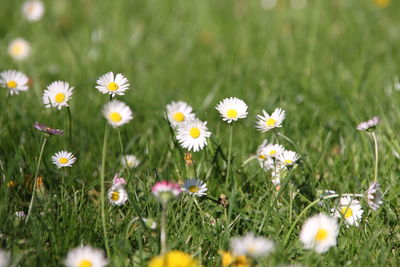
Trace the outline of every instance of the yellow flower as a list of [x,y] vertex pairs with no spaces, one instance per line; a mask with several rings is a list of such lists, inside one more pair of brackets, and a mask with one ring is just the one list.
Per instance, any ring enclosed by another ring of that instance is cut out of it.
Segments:
[[16,183],[13,181],[9,181],[8,183],[7,181],[7,186],[8,188],[12,188],[16,186]]
[[155,257],[149,262],[148,267],[200,267],[201,265],[188,254],[184,252],[175,250],[169,252],[164,255],[162,255]]
[[244,255],[240,256],[236,256],[231,253],[231,252],[220,250],[219,253],[221,256],[222,266],[225,267],[250,267],[250,263],[249,259],[245,256]]
[[391,0],[373,0],[376,5],[382,8],[384,8],[388,6],[389,6],[389,5],[391,2]]

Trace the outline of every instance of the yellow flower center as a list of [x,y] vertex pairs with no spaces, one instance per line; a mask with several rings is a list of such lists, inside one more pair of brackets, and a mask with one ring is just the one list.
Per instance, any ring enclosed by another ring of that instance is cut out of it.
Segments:
[[20,44],[15,44],[11,49],[11,53],[15,55],[18,55],[22,53],[23,51],[23,46]]
[[201,132],[200,131],[198,128],[195,127],[193,128],[189,131],[191,137],[197,139],[200,135]]
[[269,154],[271,156],[275,155],[277,152],[276,150],[271,150]]
[[293,163],[293,161],[288,159],[286,161],[285,159],[285,164],[289,165]]
[[266,125],[270,127],[275,126],[276,120],[272,118],[270,118],[266,121]]
[[266,160],[266,156],[264,155],[259,155],[259,158],[264,160],[265,158]]
[[112,112],[109,114],[109,118],[111,121],[116,123],[121,121],[122,119],[121,115],[119,114],[121,113],[116,112]]
[[228,110],[226,115],[230,118],[236,118],[238,114],[236,110],[235,109],[232,109]]
[[55,101],[58,103],[62,103],[65,99],[65,94],[63,93],[59,93],[55,95]]
[[115,91],[119,89],[119,88],[118,84],[114,82],[110,82],[107,87],[109,91]]
[[315,240],[318,241],[324,241],[328,236],[328,231],[324,229],[319,229],[316,234],[315,236]]
[[346,206],[347,207],[343,207],[340,212],[341,212],[341,213],[345,219],[346,219],[352,216],[353,214],[353,212],[351,208]]
[[388,6],[390,4],[391,0],[374,0],[375,4],[378,5],[378,6],[383,8]]
[[173,115],[173,119],[178,122],[183,122],[185,119],[185,115],[181,112],[177,112]]
[[197,193],[199,191],[199,187],[194,185],[192,186],[191,186],[187,189],[192,193]]
[[68,163],[68,159],[64,157],[60,157],[62,158],[58,158],[60,159],[58,160],[60,164],[64,164]]
[[93,265],[91,261],[85,259],[81,261],[80,262],[78,266],[79,267],[93,267]]
[[11,80],[7,82],[7,87],[10,88],[14,88],[18,85],[17,84],[15,81]]
[[114,202],[115,201],[119,200],[119,192],[117,191],[113,191],[111,194],[111,198]]

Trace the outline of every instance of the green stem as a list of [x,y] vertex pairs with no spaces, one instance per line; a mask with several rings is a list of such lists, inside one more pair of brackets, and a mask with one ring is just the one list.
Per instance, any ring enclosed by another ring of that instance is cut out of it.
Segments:
[[227,171],[226,178],[226,182],[229,182],[230,167],[231,163],[231,150],[232,146],[233,132],[233,121],[230,125],[229,141],[228,154]]
[[378,173],[378,144],[377,139],[375,133],[376,132],[372,132],[372,134],[371,134],[373,138],[374,144],[375,156],[375,160],[374,177],[376,183],[378,179],[378,177],[377,179]]
[[37,178],[39,170],[42,157],[45,145],[49,136],[46,136],[44,139],[41,147],[39,156],[38,161],[36,167],[34,178],[34,186],[33,186],[31,199],[28,211],[25,222],[26,225],[28,221],[29,220],[33,205],[35,197],[36,188],[37,184]]
[[105,163],[107,151],[107,146],[108,130],[108,126],[106,123],[105,130],[103,143],[102,156],[102,160],[100,177],[101,181],[101,213],[102,223],[103,233],[105,244],[108,259],[111,256],[108,239],[106,225],[105,201]]
[[130,178],[130,168],[129,168],[127,160],[125,156],[125,152],[124,149],[121,135],[120,130],[121,129],[117,128],[118,137],[121,151],[123,159],[125,163],[126,169],[128,173],[128,179],[127,179],[129,182]]
[[71,112],[69,107],[67,107],[68,114],[69,130],[69,144],[71,147],[72,141],[72,119]]
[[160,221],[160,234],[161,250],[161,254],[162,254],[166,253],[167,249],[166,238],[166,222],[167,208],[167,204],[162,204],[161,218]]

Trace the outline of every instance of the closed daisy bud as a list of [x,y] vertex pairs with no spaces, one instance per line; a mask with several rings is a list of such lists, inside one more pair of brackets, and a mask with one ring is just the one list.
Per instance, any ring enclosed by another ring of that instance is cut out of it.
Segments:
[[282,127],[282,123],[285,118],[285,112],[282,108],[277,108],[270,116],[264,109],[263,112],[263,116],[261,115],[257,115],[258,120],[256,126],[256,127],[259,131],[264,132],[268,131],[274,128],[278,128]]
[[219,103],[216,107],[216,108],[220,114],[223,120],[229,123],[233,123],[232,122],[242,118],[246,118],[247,114],[247,109],[248,107],[244,101],[235,97],[230,97],[232,98],[226,98],[219,102]]
[[186,103],[182,101],[174,102],[175,101],[172,102],[166,106],[167,113],[167,117],[170,123],[173,127],[177,127],[188,120],[193,119],[195,118],[195,114],[192,113],[192,107],[190,106]]
[[104,254],[101,250],[96,248],[92,248],[91,246],[85,246],[83,247],[78,247],[73,249],[69,251],[64,263],[67,267],[102,267],[108,265],[108,262],[104,255]]
[[104,106],[103,110],[103,114],[104,116],[108,121],[111,126],[115,128],[123,125],[129,122],[133,117],[133,115],[131,109],[124,103],[120,101],[114,100],[109,102]]
[[44,6],[42,2],[38,0],[30,0],[28,1],[27,1],[23,4],[22,9],[23,16],[29,21],[34,22],[32,21],[37,21],[41,19],[43,15],[45,10]]
[[367,202],[371,209],[376,210],[380,207],[379,206],[384,202],[382,201],[383,197],[382,191],[380,185],[380,184],[374,181],[369,187],[367,191]]
[[242,237],[236,237],[231,240],[231,247],[234,255],[245,255],[254,258],[265,256],[272,252],[274,249],[274,243],[270,240],[263,237],[257,237],[250,233]]
[[68,102],[72,96],[74,87],[70,87],[69,83],[67,82],[60,81],[56,81],[52,83],[51,83],[44,92],[42,99],[45,106],[47,108],[55,107],[59,109],[59,110],[63,107],[69,107]]
[[8,54],[15,60],[20,61],[24,60],[29,57],[29,56],[31,52],[31,47],[29,43],[25,39],[21,38],[17,38],[10,43],[8,47]]
[[54,129],[42,124],[40,124],[37,122],[36,121],[33,125],[36,129],[47,134],[52,135],[63,135],[64,133],[64,131],[60,129]]
[[113,178],[113,186],[122,186],[126,185],[126,180],[122,177],[120,177],[118,173],[116,173]]
[[136,167],[139,166],[140,162],[140,161],[136,156],[132,155],[126,155],[121,158],[121,161],[122,165],[125,169],[127,167],[131,169]]
[[333,217],[321,213],[306,220],[302,227],[300,234],[300,239],[305,249],[312,249],[319,253],[323,253],[328,251],[331,246],[336,246],[337,242],[336,238],[339,232],[339,228],[337,222],[337,220]]
[[97,84],[99,84],[95,87],[102,93],[105,94],[109,94],[113,96],[118,95],[124,95],[125,91],[129,89],[129,81],[121,74],[116,74],[115,77],[113,72],[108,72],[102,76],[97,80]]
[[157,225],[156,221],[154,219],[150,218],[142,218],[142,220],[147,227],[154,230],[155,228],[156,230]]
[[357,126],[357,130],[364,131],[374,131],[376,127],[376,126],[380,121],[381,120],[378,116],[374,116],[374,117],[367,121],[363,122],[362,122]]
[[61,151],[59,152],[58,152],[51,158],[54,165],[55,164],[58,168],[67,167],[71,167],[74,162],[76,161],[76,157],[71,153],[66,151]]
[[163,204],[166,204],[171,200],[177,197],[181,192],[181,190],[179,184],[167,181],[160,181],[162,182],[157,182],[152,188],[152,192],[155,197]]
[[117,205],[117,206],[125,204],[128,198],[128,195],[125,189],[120,185],[116,185],[111,187],[108,192],[108,198],[111,204],[113,205]]
[[198,196],[202,196],[207,194],[207,187],[206,183],[205,183],[199,179],[195,178],[191,178],[191,179],[186,180],[183,186],[182,190],[192,195]]
[[348,224],[345,226],[351,225],[358,226],[360,221],[361,221],[363,212],[362,208],[358,200],[352,199],[348,196],[347,196],[340,198],[340,202],[337,208],[333,208],[332,211],[333,215],[336,217],[345,219],[345,222]]
[[26,75],[21,72],[13,70],[6,70],[8,71],[1,72],[0,75],[0,86],[9,89],[9,93],[12,95],[14,94],[18,95],[20,91],[26,91],[29,89],[28,84],[29,79]]
[[196,152],[203,149],[207,144],[206,138],[211,137],[211,132],[209,132],[207,126],[207,122],[203,122],[198,119],[192,119],[194,120],[189,120],[183,124],[178,128],[176,137],[181,146],[186,149],[190,151],[192,150]]

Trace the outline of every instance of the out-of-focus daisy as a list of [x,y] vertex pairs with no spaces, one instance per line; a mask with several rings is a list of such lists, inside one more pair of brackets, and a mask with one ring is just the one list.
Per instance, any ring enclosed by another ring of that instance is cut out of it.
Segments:
[[173,250],[163,255],[157,256],[151,259],[149,263],[148,262],[148,267],[197,267],[201,267],[201,265],[187,253],[181,251]]
[[352,199],[348,196],[347,196],[340,198],[340,202],[337,208],[333,208],[332,211],[333,215],[339,218],[343,217],[348,225],[353,225],[358,226],[361,220],[363,212],[362,208],[358,200]]
[[150,218],[142,218],[143,221],[145,225],[149,228],[154,230],[155,228],[156,230],[157,225],[156,221],[154,219]]
[[380,121],[381,120],[378,116],[374,116],[374,117],[367,121],[363,122],[362,122],[357,126],[357,130],[364,131],[374,131],[376,126]]
[[282,108],[278,108],[270,115],[264,110],[262,111],[264,115],[257,115],[258,120],[256,124],[256,127],[259,131],[264,132],[268,131],[274,128],[277,128],[282,127],[282,123],[285,118],[285,112]]
[[206,138],[211,137],[211,132],[209,132],[207,126],[206,127],[207,122],[203,122],[198,119],[193,119],[187,121],[178,128],[176,137],[181,146],[186,149],[190,151],[192,150],[196,152],[203,149],[207,142]]
[[192,195],[201,196],[206,195],[207,189],[208,191],[207,187],[206,183],[205,183],[199,179],[195,178],[190,178],[192,179],[187,179],[184,184],[182,190]]
[[181,193],[181,189],[179,185],[179,184],[167,181],[160,181],[155,184],[152,188],[152,192],[157,199],[163,204],[167,203],[174,198],[175,198]]
[[273,251],[274,247],[274,243],[270,240],[263,237],[257,237],[250,233],[243,237],[239,237],[231,239],[231,246],[232,250],[235,255],[246,255],[255,258],[268,255],[269,253]]
[[337,242],[336,238],[339,232],[337,220],[333,217],[321,213],[306,220],[302,227],[300,235],[300,239],[305,249],[312,249],[319,253],[323,253],[329,250],[329,247],[336,246]]
[[91,246],[85,246],[83,247],[78,247],[70,250],[65,260],[64,259],[64,264],[68,267],[102,267],[107,265],[109,261],[105,258],[104,254],[101,250],[96,248],[92,248]]
[[378,6],[382,8],[384,8],[390,5],[391,1],[392,0],[373,0],[374,3]]
[[37,0],[30,0],[23,3],[22,10],[23,16],[29,21],[37,21],[41,19],[43,15],[45,10],[44,5],[41,1]]
[[268,171],[274,168],[275,165],[273,164],[275,163],[273,159],[266,153],[266,148],[268,144],[268,140],[264,140],[262,144],[258,147],[256,154],[257,154],[257,159],[259,162],[261,167],[266,171]]
[[66,151],[61,151],[59,152],[58,152],[51,158],[54,165],[55,164],[58,168],[67,167],[71,167],[74,162],[76,161],[76,157],[71,153]]
[[232,98],[226,98],[219,102],[219,103],[216,107],[216,108],[220,114],[223,120],[229,123],[231,123],[247,116],[247,109],[248,107],[244,101],[235,97],[230,97]]
[[26,213],[23,211],[17,211],[15,214],[15,216],[19,219],[24,219],[26,217]]
[[169,121],[173,127],[177,127],[188,120],[193,119],[195,118],[195,114],[192,113],[192,107],[190,106],[186,103],[182,101],[174,102],[174,101],[169,104],[166,107],[167,112],[167,116]]
[[221,255],[221,262],[223,267],[249,267],[251,266],[251,262],[249,258],[248,258],[244,255],[238,255],[240,256],[235,255],[228,251],[225,251],[221,250],[217,252]]
[[122,157],[121,158],[121,163],[124,168],[128,167],[129,168],[136,168],[140,163],[140,161],[136,156],[132,155],[126,155]]
[[9,265],[10,256],[8,252],[1,249],[0,250],[0,267],[8,267]]
[[5,88],[9,89],[9,93],[12,95],[14,94],[18,95],[20,91],[26,91],[29,89],[28,84],[29,79],[26,75],[21,72],[13,70],[8,70],[0,73],[0,85]]
[[31,52],[31,47],[29,43],[29,42],[22,38],[17,38],[12,41],[11,42],[8,47],[8,54],[15,60],[20,61],[24,60],[29,57],[29,56]]
[[114,100],[109,102],[104,106],[103,110],[103,114],[104,116],[108,121],[111,126],[115,128],[123,125],[127,123],[133,118],[133,114],[130,108],[126,104],[122,102],[117,100]]
[[117,206],[125,204],[128,198],[128,195],[125,189],[121,185],[117,185],[111,187],[108,192],[108,198],[109,200],[112,205],[117,205]]
[[376,210],[380,207],[379,206],[384,202],[382,200],[383,196],[380,184],[375,181],[371,183],[367,191],[367,202],[371,209]]
[[64,131],[60,129],[54,129],[42,124],[40,124],[37,122],[36,121],[33,125],[36,129],[47,134],[52,135],[63,135],[64,133]]
[[275,7],[277,3],[277,0],[260,0],[261,7],[265,9],[271,9]]
[[299,158],[296,152],[291,151],[287,150],[284,151],[278,156],[278,160],[282,165],[287,166],[292,166],[297,162]]
[[109,94],[113,96],[118,95],[124,95],[125,91],[129,89],[129,81],[121,74],[116,74],[115,77],[113,72],[108,72],[102,76],[97,80],[97,84],[99,84],[95,87],[102,93],[105,94]]
[[113,186],[122,186],[126,185],[126,180],[122,177],[120,177],[118,173],[116,173],[113,178]]
[[52,83],[51,83],[44,92],[42,99],[44,104],[46,108],[56,107],[60,110],[63,106],[69,107],[68,102],[71,97],[72,96],[74,87],[70,87],[69,83],[67,82],[60,81],[56,81]]

